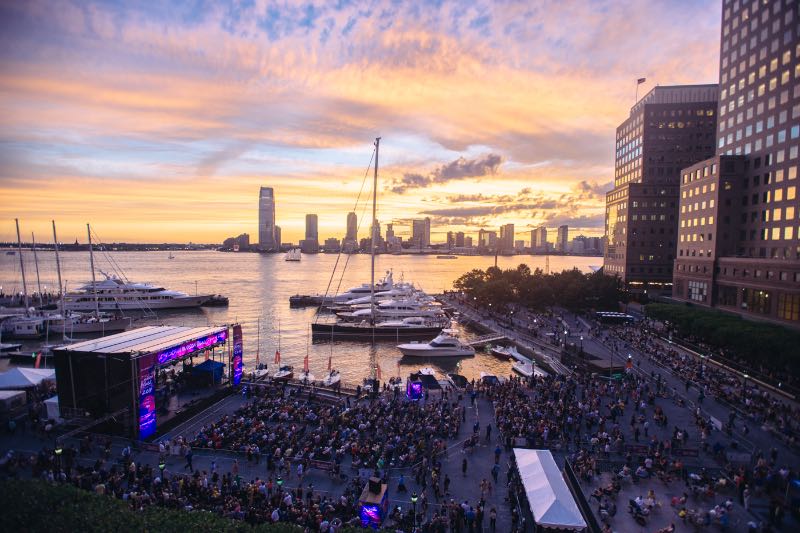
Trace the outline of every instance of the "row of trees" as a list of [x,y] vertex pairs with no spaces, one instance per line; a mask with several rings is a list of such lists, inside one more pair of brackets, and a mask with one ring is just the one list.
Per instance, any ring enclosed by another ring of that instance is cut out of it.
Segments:
[[[3,503],[3,511],[0,515],[0,530],[9,532],[26,531],[70,532],[81,531],[144,531],[153,533],[187,531],[202,532],[255,533],[302,533],[303,529],[297,525],[286,523],[252,525],[248,523],[223,517],[207,511],[183,511],[154,506],[146,507],[142,512],[135,512],[123,501],[107,496],[102,496],[82,490],[70,485],[52,485],[36,480],[6,480],[0,483],[0,499]],[[368,530],[360,528],[346,527],[339,530],[343,533],[356,533]]]
[[725,357],[765,373],[776,379],[783,375],[782,382],[791,381],[793,376],[800,376],[800,332],[780,326],[743,319],[739,316],[718,311],[680,305],[664,304],[648,304],[645,308],[648,317],[668,323],[680,337],[708,345],[724,352]]
[[464,274],[454,282],[454,288],[464,293],[478,304],[500,310],[512,303],[535,310],[545,310],[553,306],[561,306],[571,311],[616,309],[619,302],[624,296],[621,282],[618,277],[604,275],[600,272],[584,274],[576,268],[558,273],[545,274],[541,269],[531,270],[527,265],[521,264],[515,269],[502,270],[496,267],[491,267],[485,270],[475,269]]

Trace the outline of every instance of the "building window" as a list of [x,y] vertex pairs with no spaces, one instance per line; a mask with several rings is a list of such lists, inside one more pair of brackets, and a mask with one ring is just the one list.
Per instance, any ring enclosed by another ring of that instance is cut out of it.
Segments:
[[688,295],[689,299],[702,302],[706,301],[707,291],[707,282],[692,281],[688,281]]
[[795,321],[800,321],[800,294],[792,294],[778,293],[778,317],[784,320]]
[[748,288],[742,288],[742,308],[754,313],[765,314],[769,314],[770,308],[770,291],[752,289]]

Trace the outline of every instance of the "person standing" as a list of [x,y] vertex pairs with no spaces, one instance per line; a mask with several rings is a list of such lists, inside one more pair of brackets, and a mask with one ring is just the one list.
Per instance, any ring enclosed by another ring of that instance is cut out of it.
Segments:
[[468,463],[466,457],[462,459],[462,473],[465,478],[467,474]]
[[186,463],[184,467],[184,470],[188,468],[191,471],[193,471],[193,462],[192,464],[193,457],[193,453],[191,447],[189,447],[186,452],[185,457]]
[[491,533],[496,531],[496,527],[497,511],[495,507],[490,508],[489,517],[489,525]]

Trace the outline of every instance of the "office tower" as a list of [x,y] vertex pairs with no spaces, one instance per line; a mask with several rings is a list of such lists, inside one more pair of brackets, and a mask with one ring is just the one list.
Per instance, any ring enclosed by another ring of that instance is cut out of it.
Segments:
[[393,229],[393,225],[394,224],[391,223],[387,224],[386,237],[386,241],[391,243],[394,242],[394,237],[395,237]]
[[795,1],[723,0],[722,7],[719,120],[715,156],[682,170],[678,253],[675,261],[673,297],[693,304],[717,307],[750,316],[800,327],[800,202],[797,197],[800,137],[800,38],[799,31],[800,5]]
[[555,247],[556,251],[564,253],[568,251],[568,245],[569,239],[568,235],[569,231],[567,225],[560,225],[557,230]]
[[543,226],[541,226],[531,231],[531,247],[533,252],[546,252],[548,248],[547,237],[547,229]]
[[305,239],[308,240],[318,241],[318,216],[315,214],[307,214],[305,218]]
[[520,252],[524,251],[525,245],[525,241],[523,240],[516,240],[514,244],[514,250],[518,252]]
[[305,239],[300,242],[300,247],[303,253],[318,253],[319,249],[318,228],[318,216],[315,214],[307,214],[305,218]]
[[457,232],[455,236],[455,246],[458,247],[464,247],[465,245],[465,236],[464,232]]
[[455,243],[455,239],[454,234],[452,231],[448,231],[447,234],[447,247],[448,249],[452,249],[454,247]]
[[469,248],[473,247],[473,238],[470,236],[465,236],[464,239],[464,247]]
[[513,250],[514,246],[514,224],[509,223],[504,225],[500,227],[500,240],[499,245],[501,250],[508,251]]
[[412,241],[414,242],[414,246],[421,249],[429,246],[430,242],[431,222],[429,217],[422,219],[416,219],[412,220]]
[[261,187],[259,194],[259,248],[264,251],[274,250],[279,248],[280,242],[278,241],[276,247],[275,228],[275,201],[273,188],[269,187]]
[[616,129],[616,141],[614,189],[606,194],[605,228],[607,243],[604,259],[604,273],[619,276],[630,290],[658,292],[671,290],[673,262],[677,247],[679,186],[681,169],[713,155],[717,118],[718,84],[705,85],[663,86],[652,89],[631,108],[629,117]]
[[274,228],[275,250],[279,251],[281,247],[281,240],[282,236],[281,231],[281,227],[276,225],[275,224]]
[[358,238],[357,236],[358,230],[358,222],[356,214],[354,212],[350,212],[347,216],[346,234],[345,239],[347,241],[357,242]]

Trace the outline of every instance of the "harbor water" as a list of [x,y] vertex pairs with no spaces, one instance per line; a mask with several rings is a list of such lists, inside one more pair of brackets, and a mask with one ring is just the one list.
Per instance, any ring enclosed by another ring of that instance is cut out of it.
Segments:
[[[165,252],[95,252],[96,268],[113,274],[112,261],[134,282],[148,282],[190,294],[221,294],[229,298],[230,306],[180,310],[159,310],[156,316],[135,319],[134,327],[156,324],[198,326],[240,323],[243,327],[245,370],[253,369],[258,352],[262,363],[272,363],[280,342],[281,361],[301,370],[304,358],[308,352],[311,371],[319,380],[325,375],[329,357],[342,374],[343,383],[356,383],[371,375],[379,364],[383,380],[396,375],[406,376],[414,370],[424,366],[451,373],[461,361],[460,372],[469,378],[476,377],[483,371],[506,375],[511,374],[511,364],[485,353],[479,346],[475,357],[438,359],[403,358],[394,343],[340,342],[311,342],[310,324],[315,318],[316,308],[290,309],[288,300],[291,295],[324,293],[329,284],[332,293],[370,281],[370,257],[366,255],[340,256],[336,276],[331,276],[338,256],[331,254],[303,255],[301,262],[286,262],[283,254],[226,253],[211,251],[175,251],[173,259]],[[392,269],[395,281],[406,280],[431,294],[452,289],[452,282],[471,269],[484,269],[494,264],[494,256],[461,256],[454,260],[439,259],[434,256],[382,255],[376,257],[376,280]],[[88,252],[61,252],[62,276],[69,292],[91,279]],[[5,295],[23,291],[18,256],[0,254],[0,287]],[[37,251],[42,292],[56,292],[58,286],[55,255],[52,251]],[[549,256],[549,265],[551,272],[575,267],[585,272],[602,263],[600,257]],[[545,267],[545,256],[518,255],[497,258],[499,268],[515,268],[523,262],[532,269]],[[23,250],[28,293],[37,290],[33,253]],[[475,334],[461,327],[462,337],[469,338]],[[25,349],[36,349],[38,343],[26,341]],[[50,338],[49,343],[59,342],[60,338]],[[343,277],[340,272],[346,262],[347,266]]]

